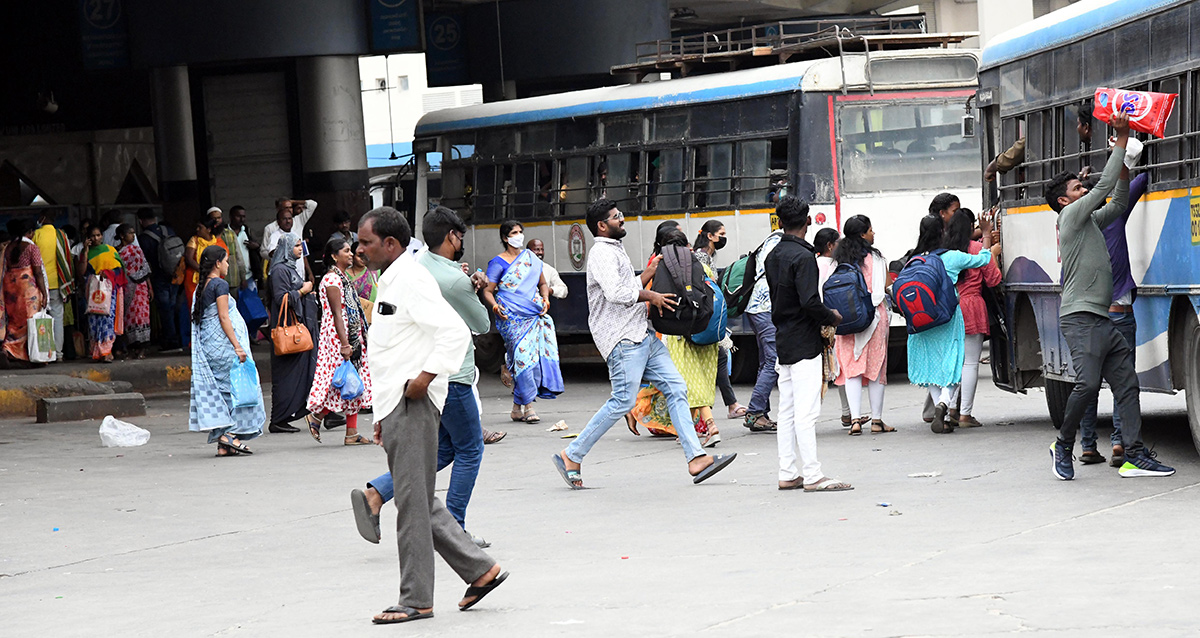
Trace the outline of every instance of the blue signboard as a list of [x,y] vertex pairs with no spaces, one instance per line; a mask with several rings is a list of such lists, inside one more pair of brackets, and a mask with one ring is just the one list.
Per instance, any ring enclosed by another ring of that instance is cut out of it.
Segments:
[[424,47],[423,37],[421,0],[368,0],[368,17],[370,25],[370,51],[374,54],[384,54],[421,51]]
[[129,64],[128,29],[122,0],[79,0],[79,11],[83,67],[90,70],[127,68]]
[[426,22],[426,62],[428,81],[428,86],[435,87],[456,86],[470,83],[463,20],[462,16],[457,14],[431,14]]

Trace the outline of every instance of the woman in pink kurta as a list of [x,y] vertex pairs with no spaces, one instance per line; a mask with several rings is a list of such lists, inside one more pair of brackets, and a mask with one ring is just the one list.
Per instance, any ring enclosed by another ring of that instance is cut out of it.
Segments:
[[[984,338],[989,335],[989,319],[986,304],[982,296],[983,286],[993,287],[1001,283],[1002,275],[994,259],[985,266],[966,270],[961,273],[957,286],[960,306],[965,326],[964,359],[961,384],[959,388],[960,397],[958,423],[959,427],[977,427],[982,424],[972,416],[974,398],[978,382],[980,357]],[[947,242],[968,243],[964,251],[976,256],[985,248],[981,242],[969,241],[969,235],[963,236],[974,228],[967,228],[966,220],[962,220],[961,228],[952,220],[951,228],[947,230]],[[990,228],[984,234],[985,238],[990,235]]]
[[861,269],[875,308],[875,320],[860,334],[836,336],[835,352],[840,372],[834,384],[844,386],[851,413],[850,435],[860,435],[868,417],[860,416],[863,385],[868,387],[871,409],[871,433],[895,432],[882,419],[887,363],[887,351],[890,317],[885,299],[886,277],[886,263],[880,252],[873,247],[874,233],[869,218],[863,215],[856,215],[847,220],[843,228],[843,237],[838,243],[832,258],[839,264],[855,264]]

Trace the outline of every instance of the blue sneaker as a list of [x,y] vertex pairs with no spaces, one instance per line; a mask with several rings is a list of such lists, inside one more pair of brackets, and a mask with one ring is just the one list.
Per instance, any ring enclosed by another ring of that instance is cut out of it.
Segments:
[[1052,458],[1052,469],[1056,478],[1066,481],[1074,479],[1074,471],[1072,461],[1071,448],[1062,444],[1056,440],[1050,447],[1050,451]]
[[1170,476],[1175,473],[1175,469],[1158,462],[1154,452],[1143,449],[1135,455],[1127,453],[1124,464],[1118,470],[1121,477],[1163,477]]

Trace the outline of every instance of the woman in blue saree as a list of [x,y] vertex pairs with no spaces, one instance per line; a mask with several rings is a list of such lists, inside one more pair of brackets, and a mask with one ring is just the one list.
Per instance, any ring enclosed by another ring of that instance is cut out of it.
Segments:
[[207,432],[209,444],[216,444],[218,457],[253,453],[243,443],[261,434],[266,417],[261,389],[257,388],[256,402],[247,406],[236,406],[233,394],[232,373],[234,367],[248,360],[250,347],[247,326],[234,304],[230,302],[229,287],[223,278],[228,270],[227,251],[219,246],[208,246],[199,257],[198,282],[192,306],[191,321],[193,325],[191,395],[189,407],[189,431]]
[[542,273],[542,261],[524,246],[523,226],[517,222],[508,219],[500,225],[500,238],[505,247],[504,251],[488,263],[486,275],[489,283],[484,290],[484,296],[496,318],[497,328],[506,343],[506,366],[512,377],[514,403],[510,416],[512,420],[533,423],[541,421],[532,404],[536,398],[552,399],[564,390],[553,319],[548,314],[550,289]]

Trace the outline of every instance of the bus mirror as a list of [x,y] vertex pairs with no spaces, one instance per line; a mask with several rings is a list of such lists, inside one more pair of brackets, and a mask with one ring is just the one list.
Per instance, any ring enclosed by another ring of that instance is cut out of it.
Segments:
[[975,116],[971,114],[963,115],[962,124],[962,138],[973,138],[976,134],[975,127],[976,121]]

